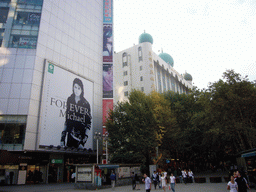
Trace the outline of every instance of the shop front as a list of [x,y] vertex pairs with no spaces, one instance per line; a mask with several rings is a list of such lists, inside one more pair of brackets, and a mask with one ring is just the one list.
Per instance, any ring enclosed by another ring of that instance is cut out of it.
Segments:
[[248,151],[242,152],[241,157],[245,159],[246,165],[246,169],[249,181],[251,185],[255,186],[256,184],[256,149],[253,149]]

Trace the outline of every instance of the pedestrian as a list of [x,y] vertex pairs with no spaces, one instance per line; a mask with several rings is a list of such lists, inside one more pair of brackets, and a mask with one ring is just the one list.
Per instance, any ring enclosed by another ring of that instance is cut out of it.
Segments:
[[187,183],[188,175],[187,170],[185,168],[184,171],[182,173],[183,180],[185,184]]
[[140,185],[140,180],[137,174],[135,174],[135,179],[136,185],[135,186],[136,188],[134,189],[140,190],[140,186],[139,183]]
[[182,183],[182,173],[180,168],[178,168],[177,173],[178,178],[180,179],[180,183]]
[[158,183],[159,189],[162,188],[161,183],[161,172],[159,170],[158,175]]
[[161,177],[161,185],[164,191],[165,192],[166,190],[167,183],[167,179],[164,173],[163,173]]
[[230,192],[238,192],[238,185],[236,181],[235,183],[234,176],[232,176],[230,177],[231,181],[228,182],[227,186],[227,190],[230,190]]
[[71,180],[74,184],[75,183],[76,173],[77,172],[73,172],[71,176]]
[[158,182],[158,175],[156,171],[154,171],[153,175],[152,173],[152,178],[154,185],[155,189],[156,189]]
[[193,183],[194,177],[193,173],[191,169],[189,169],[188,173],[188,177],[190,182]]
[[116,177],[115,172],[114,174],[113,170],[110,176],[111,184],[113,189],[115,187]]
[[145,184],[145,186],[146,192],[150,192],[151,188],[151,180],[149,176],[148,178],[148,176],[145,172],[144,174],[144,178],[146,178],[142,180]]
[[135,190],[136,186],[136,184],[135,175],[133,171],[131,176],[132,178],[132,189]]
[[247,192],[247,188],[250,189],[250,188],[247,181],[245,177],[241,175],[240,171],[237,171],[237,178],[234,180],[237,182],[238,186],[238,192]]
[[170,180],[170,186],[173,192],[175,192],[176,179],[174,175],[172,174],[174,173],[171,173]]

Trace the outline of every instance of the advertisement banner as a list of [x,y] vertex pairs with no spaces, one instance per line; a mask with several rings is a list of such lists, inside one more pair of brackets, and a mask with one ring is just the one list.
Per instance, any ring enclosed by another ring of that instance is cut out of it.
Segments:
[[103,64],[103,98],[113,98],[113,65],[111,64]]
[[92,141],[92,134],[93,132],[92,127],[93,110],[92,112],[93,100],[93,82],[89,81],[84,78],[62,68],[47,61],[46,60],[43,87],[43,93],[41,107],[41,115],[40,138],[39,145],[50,146],[48,145],[58,146],[58,145],[82,149],[85,148],[93,148]]
[[113,40],[112,25],[110,24],[104,24],[103,27],[103,62],[113,62]]
[[113,23],[113,14],[112,9],[113,11],[113,5],[112,0],[104,0],[103,9],[103,23]]
[[103,99],[103,125],[107,124],[106,123],[106,119],[108,118],[108,112],[111,110],[113,110],[113,99]]
[[19,40],[18,47],[21,48],[35,48],[37,43],[37,38],[31,37],[20,37]]
[[28,19],[27,20],[28,24],[40,24],[41,13],[28,13]]

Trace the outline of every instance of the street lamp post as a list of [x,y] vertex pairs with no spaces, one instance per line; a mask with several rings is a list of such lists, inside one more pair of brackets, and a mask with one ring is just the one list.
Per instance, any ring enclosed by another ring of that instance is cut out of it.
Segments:
[[99,154],[98,143],[98,141],[101,137],[101,133],[99,132],[95,132],[94,139],[96,139],[97,143],[97,164],[99,164],[99,157],[98,159]]
[[106,164],[108,164],[108,135],[109,135],[107,131],[104,135],[103,133],[103,137],[105,138],[106,144]]

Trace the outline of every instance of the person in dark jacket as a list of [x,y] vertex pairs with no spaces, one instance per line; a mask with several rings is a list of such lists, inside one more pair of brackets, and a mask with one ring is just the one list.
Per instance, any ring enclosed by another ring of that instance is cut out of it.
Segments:
[[115,187],[116,177],[115,172],[114,174],[113,170],[110,176],[111,184],[113,189]]
[[241,175],[240,171],[238,171],[236,172],[237,176],[235,179],[236,183],[237,181],[238,188],[238,192],[247,192],[247,188],[250,189],[249,185],[248,184],[247,179],[243,176]]

